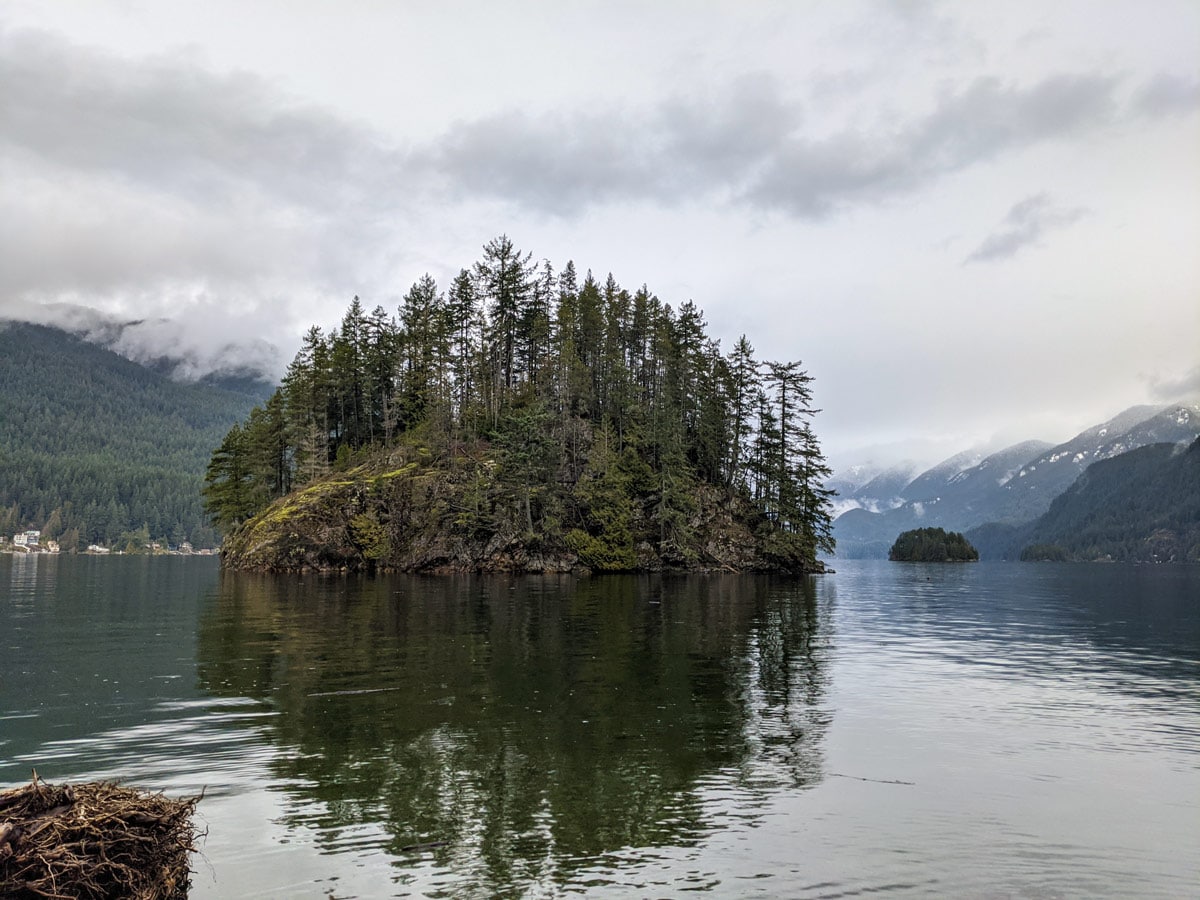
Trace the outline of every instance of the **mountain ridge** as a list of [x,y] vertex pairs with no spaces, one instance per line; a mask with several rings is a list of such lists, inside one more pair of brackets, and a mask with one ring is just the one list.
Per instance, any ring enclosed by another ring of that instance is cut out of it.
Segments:
[[[833,529],[839,556],[882,558],[897,534],[917,527],[935,525],[964,532],[989,524],[1011,529],[1033,521],[1048,510],[1051,503],[1081,475],[1088,465],[1149,444],[1190,442],[1200,434],[1200,404],[1174,404],[1159,406],[1140,405],[1129,408],[1057,445],[1028,440],[984,456],[974,465],[970,465],[979,450],[968,450],[954,455],[916,476],[898,493],[902,502],[882,511],[863,508],[847,510],[835,519]],[[992,545],[986,535],[981,539],[986,546]]]
[[1053,500],[1048,511],[1032,523],[1019,527],[987,526],[967,536],[973,540],[978,535],[987,545],[985,557],[1030,560],[1118,561],[1151,563],[1200,562],[1200,437],[1185,448],[1178,443],[1152,443],[1091,464],[1069,488]]

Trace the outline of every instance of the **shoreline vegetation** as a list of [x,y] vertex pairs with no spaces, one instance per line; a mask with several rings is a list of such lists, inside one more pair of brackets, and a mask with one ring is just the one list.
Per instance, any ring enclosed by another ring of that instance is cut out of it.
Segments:
[[556,271],[500,236],[484,246],[482,259],[461,271],[446,290],[426,274],[405,294],[396,316],[379,306],[368,312],[356,296],[336,331],[310,328],[279,389],[222,440],[208,467],[204,492],[207,509],[224,538],[221,561],[228,568],[274,571],[333,569],[427,572],[825,571],[816,554],[833,551],[827,465],[810,423],[815,413],[810,377],[797,361],[759,361],[745,335],[726,353],[707,333],[703,313],[689,300],[674,308],[642,287],[633,292],[589,272],[579,280],[573,262]]

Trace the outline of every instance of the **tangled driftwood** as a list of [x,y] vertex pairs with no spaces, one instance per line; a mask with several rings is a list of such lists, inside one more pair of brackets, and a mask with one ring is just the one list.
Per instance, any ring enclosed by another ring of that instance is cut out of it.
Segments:
[[41,780],[35,773],[29,786],[0,792],[0,897],[24,900],[35,898],[135,898],[139,900],[175,900],[186,897],[189,885],[189,858],[198,835],[191,821],[199,798],[176,800],[109,783],[94,783],[53,786]]

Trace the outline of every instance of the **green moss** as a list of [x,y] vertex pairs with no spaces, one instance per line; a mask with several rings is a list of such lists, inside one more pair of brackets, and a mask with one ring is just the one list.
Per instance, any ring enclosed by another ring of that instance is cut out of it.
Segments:
[[361,549],[364,558],[375,561],[379,561],[386,558],[390,550],[390,544],[386,527],[380,523],[373,512],[365,512],[352,518],[349,526],[352,539]]
[[607,572],[631,571],[637,567],[637,558],[632,546],[616,544],[601,537],[592,536],[579,529],[572,529],[565,537],[565,542],[568,548],[578,555],[583,563],[596,571]]

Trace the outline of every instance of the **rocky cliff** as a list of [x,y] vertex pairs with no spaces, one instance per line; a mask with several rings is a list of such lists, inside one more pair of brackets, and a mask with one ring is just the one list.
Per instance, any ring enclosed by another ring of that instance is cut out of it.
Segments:
[[435,459],[419,448],[401,447],[368,462],[314,482],[282,497],[228,534],[222,549],[222,561],[227,568],[258,571],[347,570],[424,572],[717,571],[825,571],[811,562],[811,548],[797,546],[798,536],[777,531],[745,498],[705,483],[692,486],[682,507],[686,514],[668,529],[661,514],[662,497],[652,492],[623,495],[613,509],[600,507],[593,496],[589,504],[578,487],[547,489],[533,529],[526,527],[528,497],[505,489],[496,475],[496,461],[484,452]]

